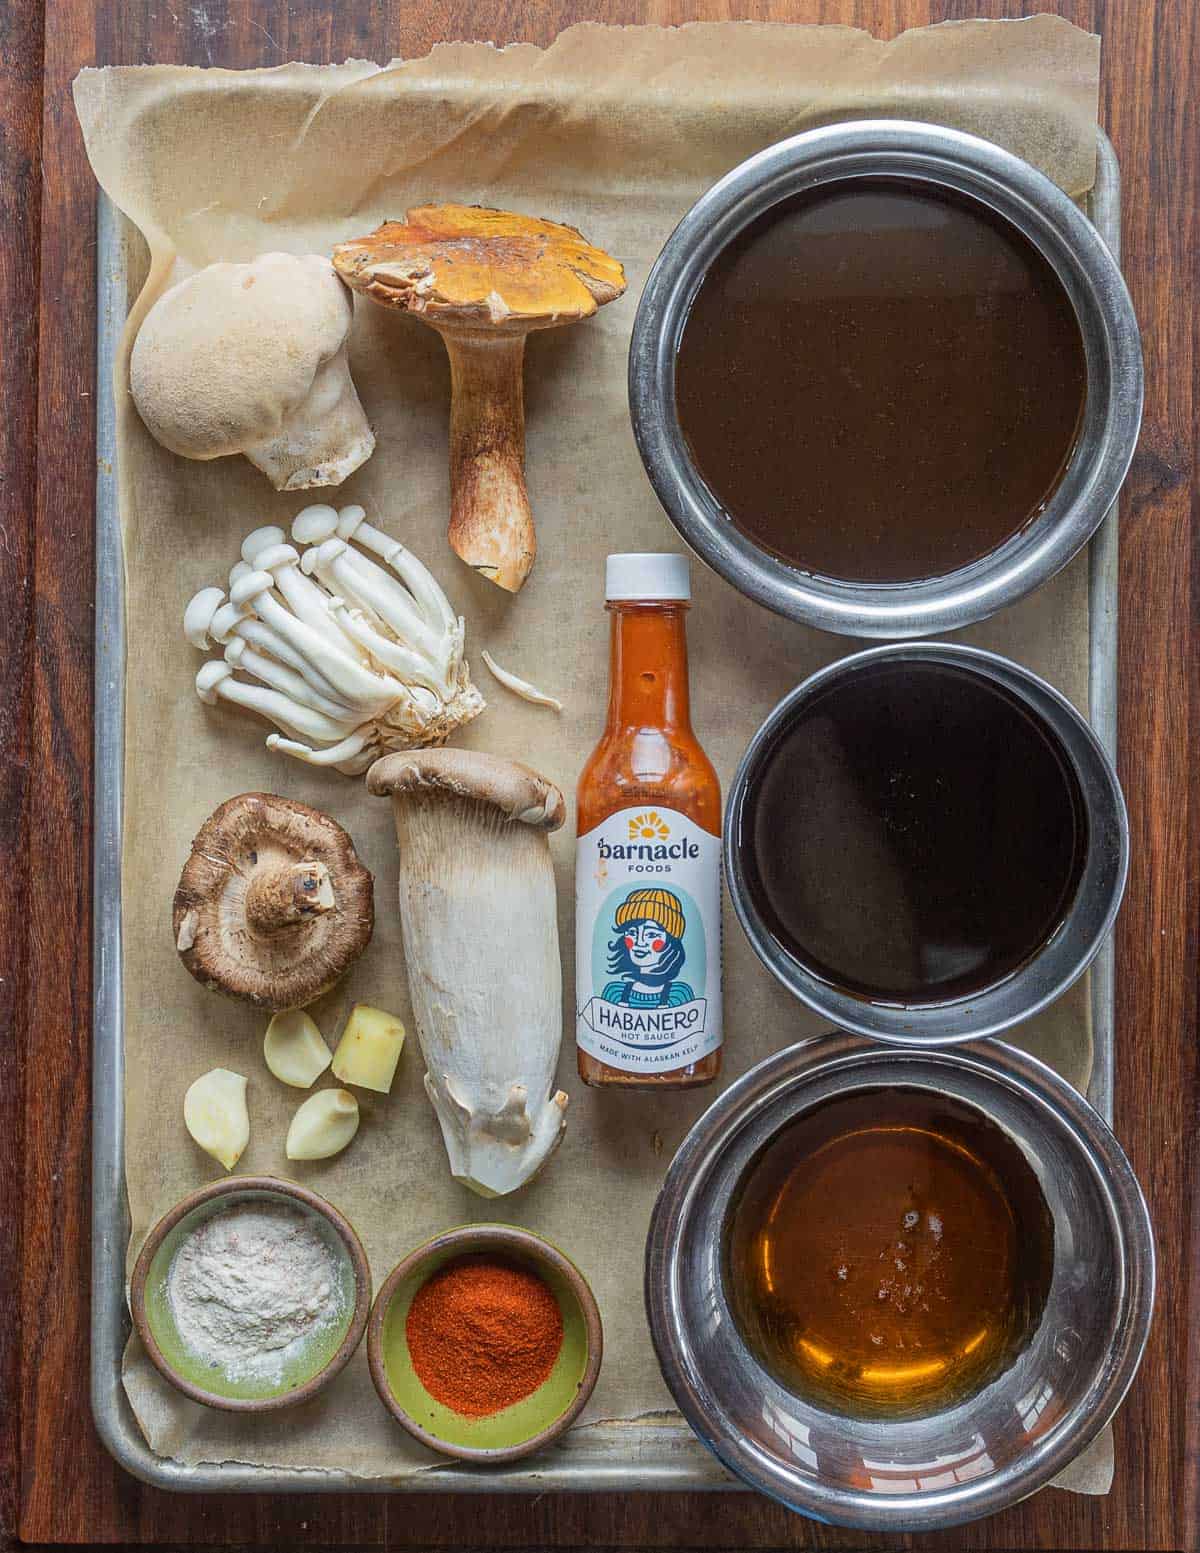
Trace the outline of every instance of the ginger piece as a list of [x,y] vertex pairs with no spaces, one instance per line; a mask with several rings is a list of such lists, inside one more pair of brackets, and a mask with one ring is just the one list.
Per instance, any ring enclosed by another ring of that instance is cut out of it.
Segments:
[[407,1031],[401,1021],[385,1011],[363,1004],[356,1004],[350,1014],[332,1061],[332,1073],[343,1082],[384,1094],[389,1094]]

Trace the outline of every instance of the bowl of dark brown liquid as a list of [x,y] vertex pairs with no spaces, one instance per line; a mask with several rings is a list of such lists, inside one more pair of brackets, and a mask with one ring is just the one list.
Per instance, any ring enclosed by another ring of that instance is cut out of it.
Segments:
[[647,1237],[646,1301],[656,1352],[675,1402],[704,1442],[748,1484],[819,1520],[876,1530],[914,1532],[952,1525],[1012,1505],[1052,1478],[1097,1436],[1119,1403],[1139,1364],[1153,1308],[1154,1248],[1144,1201],[1121,1148],[1101,1118],[1063,1079],[1025,1053],[995,1041],[917,1052],[836,1032],[787,1047],[736,1081],[693,1125],[668,1170]]
[[730,173],[698,202],[663,249],[643,294],[630,348],[630,403],[635,432],[650,478],[677,529],[701,557],[748,595],[794,619],[851,634],[902,637],[956,628],[1018,598],[1060,569],[1091,535],[1115,498],[1133,452],[1141,415],[1141,360],[1137,327],[1118,267],[1086,216],[1041,173],[991,144],[935,126],[878,121],[829,126],[770,148]]
[[726,876],[736,913],[757,954],[790,991],[842,1028],[904,1044],[933,1044],[993,1034],[1029,1017],[1062,994],[1090,964],[1114,922],[1128,867],[1127,819],[1116,773],[1088,724],[1063,697],[1024,668],[995,654],[942,642],[878,647],[842,660],[810,677],[772,711],[747,749],[729,793],[725,825]]

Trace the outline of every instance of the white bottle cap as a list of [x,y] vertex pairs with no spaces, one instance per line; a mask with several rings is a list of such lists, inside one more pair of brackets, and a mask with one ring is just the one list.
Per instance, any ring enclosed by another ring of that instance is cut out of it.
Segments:
[[680,554],[625,553],[608,555],[606,565],[606,599],[610,601],[685,601],[690,599],[690,578],[688,557]]

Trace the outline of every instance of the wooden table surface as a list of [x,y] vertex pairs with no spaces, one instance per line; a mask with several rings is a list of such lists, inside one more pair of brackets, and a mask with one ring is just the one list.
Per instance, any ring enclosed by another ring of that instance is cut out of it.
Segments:
[[1124,262],[1144,336],[1147,382],[1145,429],[1123,500],[1121,547],[1121,772],[1130,806],[1134,865],[1119,929],[1116,1126],[1149,1197],[1160,1253],[1158,1317],[1140,1376],[1116,1423],[1118,1477],[1108,1498],[1088,1499],[1050,1490],[1006,1514],[924,1543],[954,1548],[1195,1548],[1200,1462],[1200,1199],[1197,1189],[1196,973],[1200,906],[1200,782],[1194,750],[1200,730],[1200,536],[1193,466],[1200,378],[1197,350],[1200,148],[1194,105],[1200,85],[1200,0],[1062,0],[1056,5],[894,0],[328,0],[54,0],[0,0],[0,751],[0,1440],[0,1541],[53,1542],[467,1546],[781,1547],[878,1545],[882,1540],[818,1527],[749,1495],[441,1498],[434,1496],[177,1497],[144,1488],[110,1462],[91,1428],[88,1397],[91,670],[93,560],[94,188],[69,98],[69,81],[83,64],[165,62],[234,66],[418,55],[444,37],[546,41],[576,20],[667,23],[733,17],[858,24],[883,36],[939,19],[1053,9],[1104,36],[1101,121],[1115,142],[1123,170]]

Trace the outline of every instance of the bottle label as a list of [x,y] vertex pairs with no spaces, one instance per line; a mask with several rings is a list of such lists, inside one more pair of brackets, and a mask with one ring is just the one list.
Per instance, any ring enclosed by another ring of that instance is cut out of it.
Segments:
[[577,1046],[612,1068],[633,1073],[666,1072],[689,1066],[716,1050],[722,1042],[721,961],[721,846],[718,840],[676,810],[643,806],[617,811],[578,839],[576,867],[576,970]]

